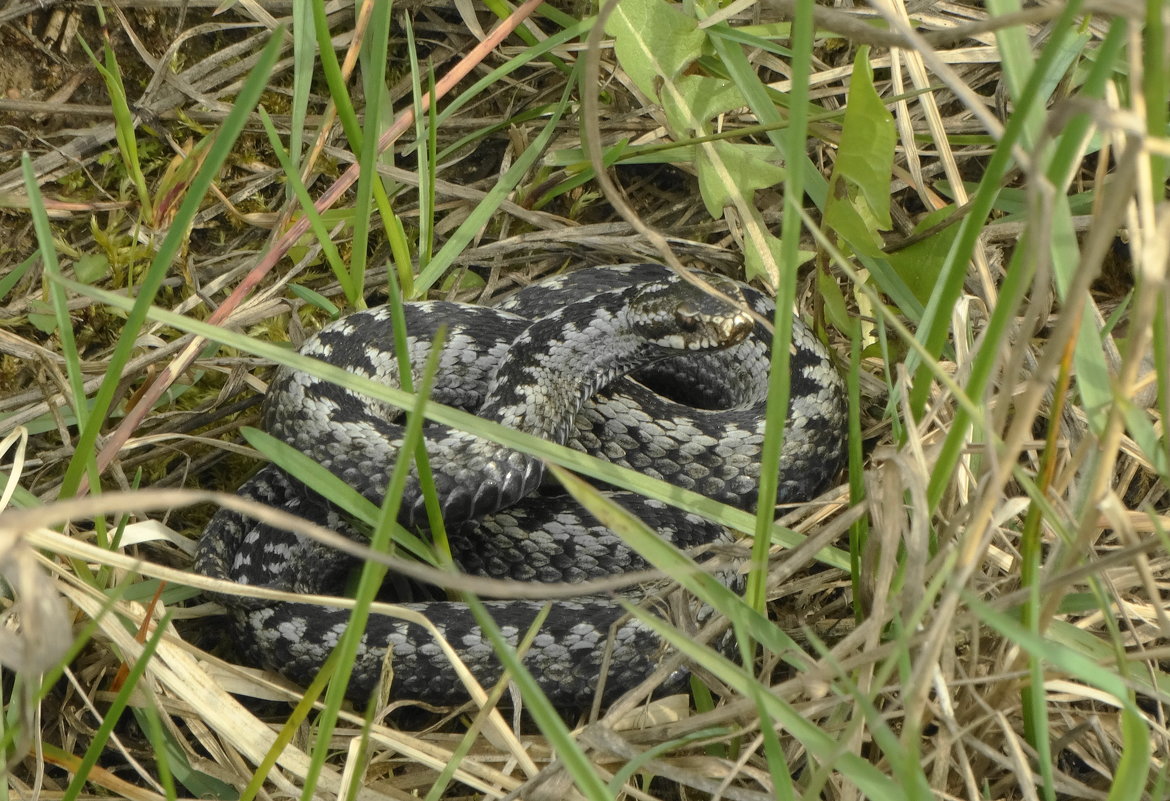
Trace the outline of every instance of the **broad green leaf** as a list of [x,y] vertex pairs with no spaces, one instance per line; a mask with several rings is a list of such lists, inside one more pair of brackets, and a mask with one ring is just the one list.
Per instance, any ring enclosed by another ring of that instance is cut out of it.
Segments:
[[783,180],[785,174],[783,168],[751,155],[743,148],[724,141],[714,141],[697,146],[695,162],[697,167],[700,190],[708,212],[712,217],[719,218],[726,206],[733,204],[732,195],[740,195],[749,199],[755,190],[771,187]]
[[660,80],[673,80],[681,71],[698,57],[706,35],[697,29],[697,22],[663,0],[622,0],[609,20],[607,32],[615,37],[615,52],[622,67],[643,93],[655,100],[659,99],[658,89]]
[[890,198],[890,183],[897,135],[892,114],[887,109],[874,88],[868,58],[868,47],[859,50],[853,69],[835,172],[857,187],[864,198],[872,215],[885,230],[891,227],[889,210]]
[[44,334],[51,334],[57,330],[57,320],[51,304],[34,298],[28,303],[29,312],[27,316],[30,323]]
[[818,292],[823,300],[826,317],[829,323],[840,331],[849,331],[854,321],[846,304],[845,299],[840,287],[828,271],[818,269],[816,274]]
[[850,181],[835,172],[829,183],[830,193],[825,208],[824,225],[857,254],[873,258],[883,258],[882,241],[877,228],[877,223],[871,215],[867,214],[868,208],[864,200],[860,199],[856,188]]
[[[927,302],[939,276],[939,269],[951,247],[958,232],[957,224],[950,225],[911,245],[888,254],[887,258],[895,270],[923,303]],[[954,213],[954,206],[947,206],[924,217],[915,228],[915,232],[926,230],[946,219]]]
[[867,48],[862,47],[855,61],[837,160],[830,181],[830,189],[825,211],[825,224],[850,245],[855,252],[875,258],[882,257],[882,240],[878,232],[891,227],[889,211],[890,194],[889,187],[896,137],[892,116],[885,107],[873,87]]

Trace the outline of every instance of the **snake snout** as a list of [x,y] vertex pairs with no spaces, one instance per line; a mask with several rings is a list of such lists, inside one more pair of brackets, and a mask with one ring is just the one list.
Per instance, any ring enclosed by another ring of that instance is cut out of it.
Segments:
[[722,304],[719,312],[714,312],[710,309],[701,309],[689,301],[681,301],[674,309],[675,322],[679,330],[685,333],[690,341],[687,346],[691,349],[730,347],[743,341],[754,331],[754,322],[748,313],[735,307]]
[[755,324],[746,308],[743,294],[736,283],[721,276],[704,275],[705,285],[696,285],[674,276],[646,284],[638,292],[629,306],[632,326],[645,340],[673,350],[695,351],[727,348],[742,342],[752,334]]
[[755,323],[751,316],[743,311],[736,309],[736,313],[725,318],[717,324],[721,342],[727,346],[735,345],[747,339],[754,330]]
[[754,331],[754,321],[747,311],[743,294],[737,283],[723,276],[709,275],[704,278],[715,292],[705,291],[697,301],[683,301],[678,304],[675,313],[680,328],[697,334],[702,333],[706,343],[697,347],[712,348],[723,348],[733,346],[747,339]]

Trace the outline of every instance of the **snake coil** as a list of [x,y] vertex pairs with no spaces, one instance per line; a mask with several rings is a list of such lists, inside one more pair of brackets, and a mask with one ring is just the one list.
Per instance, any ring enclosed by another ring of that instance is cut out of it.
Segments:
[[[702,274],[725,298],[718,298],[682,280],[659,264],[634,264],[584,269],[532,285],[493,309],[441,301],[405,304],[410,364],[418,371],[440,326],[448,330],[431,399],[578,449],[747,510],[757,502],[771,335],[742,310],[744,304],[770,318],[773,302],[745,284]],[[425,430],[428,458],[455,560],[465,572],[524,581],[584,581],[649,567],[637,553],[564,497],[542,491],[543,465],[538,459],[461,431],[429,423]],[[264,424],[270,433],[304,452],[379,505],[404,436],[400,411],[301,372],[281,368],[265,397]],[[523,661],[552,702],[564,707],[587,703],[598,686],[608,650],[604,695],[610,699],[645,677],[663,658],[659,637],[607,597],[555,602]],[[222,508],[208,525],[198,545],[194,569],[213,578],[301,593],[340,594],[355,560],[291,533]],[[841,467],[844,424],[841,381],[820,342],[797,320],[792,338],[789,410],[777,502],[803,501],[820,492]],[[249,659],[304,684],[313,678],[345,629],[349,611],[223,595]],[[455,704],[467,694],[444,653],[422,625],[374,614],[363,636],[347,693],[355,699],[367,698],[379,679],[388,648],[392,649],[392,697]],[[354,313],[328,326],[305,343],[300,352],[392,386],[400,385],[389,311],[384,307]],[[307,518],[357,540],[367,536],[356,524],[295,478],[270,464],[239,488],[241,495]],[[483,685],[499,678],[501,666],[466,605],[438,599],[402,605],[425,615]],[[725,531],[703,519],[626,492],[616,499],[677,547],[688,548],[726,539]],[[544,602],[487,601],[487,609],[512,645],[525,635]],[[416,529],[426,523],[424,496],[413,472],[401,501],[400,523]]]

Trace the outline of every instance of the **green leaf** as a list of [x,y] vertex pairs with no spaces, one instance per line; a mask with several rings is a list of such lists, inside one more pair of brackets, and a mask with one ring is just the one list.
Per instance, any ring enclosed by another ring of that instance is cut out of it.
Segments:
[[[955,223],[935,232],[923,240],[888,254],[888,261],[920,300],[925,304],[940,276],[939,270],[958,233],[957,218]],[[915,228],[915,232],[927,230],[950,217],[955,211],[954,206],[947,206],[924,217]]]
[[34,263],[39,260],[39,252],[35,252],[19,264],[12,268],[8,274],[0,277],[0,300],[4,300],[12,290],[28,272]]
[[109,274],[111,269],[108,259],[103,253],[84,253],[77,259],[74,265],[74,272],[79,281],[86,283],[95,283]]
[[29,303],[28,321],[42,333],[51,334],[57,329],[57,320],[52,305],[44,301],[33,299]]
[[700,190],[708,213],[715,218],[721,216],[725,207],[733,204],[733,195],[739,195],[749,199],[755,190],[771,187],[783,180],[785,172],[783,168],[752,155],[741,147],[724,141],[712,141],[697,147],[695,162],[697,167]]
[[662,93],[661,101],[672,135],[677,139],[704,135],[710,132],[704,124],[717,115],[733,109],[747,106],[747,101],[732,81],[707,76],[685,75],[674,82],[673,91]]
[[289,289],[293,294],[310,304],[324,311],[334,320],[340,316],[341,310],[331,301],[326,297],[310,288],[300,284],[290,284]]
[[486,284],[485,280],[477,274],[469,270],[464,270],[456,272],[450,273],[441,284],[441,291],[445,293],[450,293],[461,290],[482,289]]
[[620,64],[642,92],[657,101],[659,81],[672,80],[686,67],[698,57],[706,35],[697,29],[697,22],[663,0],[624,0],[617,7],[607,26],[607,32],[615,37],[614,49]]
[[[801,250],[796,250],[797,258],[796,263],[786,263],[786,255],[782,246],[782,239],[766,232],[762,236],[771,258],[771,264],[782,264],[784,269],[795,269],[811,260],[815,255],[813,251]],[[762,253],[752,242],[744,251],[744,258],[745,270],[748,280],[759,279],[769,283],[773,279]]]
[[890,183],[897,136],[893,118],[874,88],[868,58],[868,47],[859,50],[853,69],[835,172],[843,176],[860,190],[871,213],[885,230],[890,228]]
[[835,172],[830,181],[830,194],[825,206],[824,225],[857,254],[875,259],[883,258],[882,241],[873,217],[864,213],[865,205],[863,201],[859,201],[857,192],[847,179]]
[[823,300],[826,319],[840,331],[849,331],[852,326],[853,319],[848,310],[845,299],[840,287],[829,272],[824,270],[817,270],[817,281],[818,291]]
[[854,64],[838,156],[830,182],[825,212],[825,224],[848,243],[855,252],[875,258],[882,257],[882,240],[878,232],[890,228],[890,183],[896,138],[893,118],[874,89],[867,48],[863,47],[859,51]]

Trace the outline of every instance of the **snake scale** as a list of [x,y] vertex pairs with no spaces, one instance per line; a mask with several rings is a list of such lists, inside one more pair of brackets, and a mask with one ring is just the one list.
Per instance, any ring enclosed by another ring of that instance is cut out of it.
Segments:
[[[727,298],[718,300],[655,263],[584,268],[528,286],[495,308],[436,301],[404,304],[410,358],[416,382],[440,325],[448,332],[431,398],[587,452],[743,509],[753,509],[757,499],[771,335],[742,311],[744,304],[770,319],[773,301],[747,285],[711,274],[700,274]],[[464,572],[522,581],[585,581],[649,567],[639,555],[564,496],[550,494],[540,460],[445,426],[429,423],[425,430],[428,456],[454,557]],[[281,368],[265,396],[263,423],[270,433],[309,455],[379,505],[404,432],[401,412],[303,373]],[[664,647],[655,634],[609,598],[586,597],[553,603],[523,662],[552,701],[561,707],[588,704],[600,682],[608,700],[644,678],[663,659]],[[222,508],[209,523],[196,549],[195,570],[210,577],[299,593],[341,594],[355,560],[307,539]],[[789,410],[777,503],[806,500],[823,490],[841,467],[845,425],[842,384],[819,340],[797,319],[793,329]],[[221,595],[237,625],[246,659],[305,684],[313,678],[344,630],[349,612],[312,605]],[[391,648],[392,697],[448,705],[468,697],[447,658],[422,626],[374,614],[364,634],[347,693],[354,699],[367,699],[380,678],[387,649]],[[389,310],[383,306],[345,316],[306,341],[301,352],[393,386],[400,386]],[[240,495],[286,510],[359,540],[369,535],[305,485],[271,464],[240,487]],[[427,616],[483,685],[498,680],[502,668],[466,605],[441,599],[402,604]],[[627,492],[613,497],[675,546],[686,549],[727,539],[721,527]],[[547,604],[533,601],[487,601],[488,610],[513,646]],[[403,495],[399,522],[413,529],[425,524],[424,499],[413,472]]]

